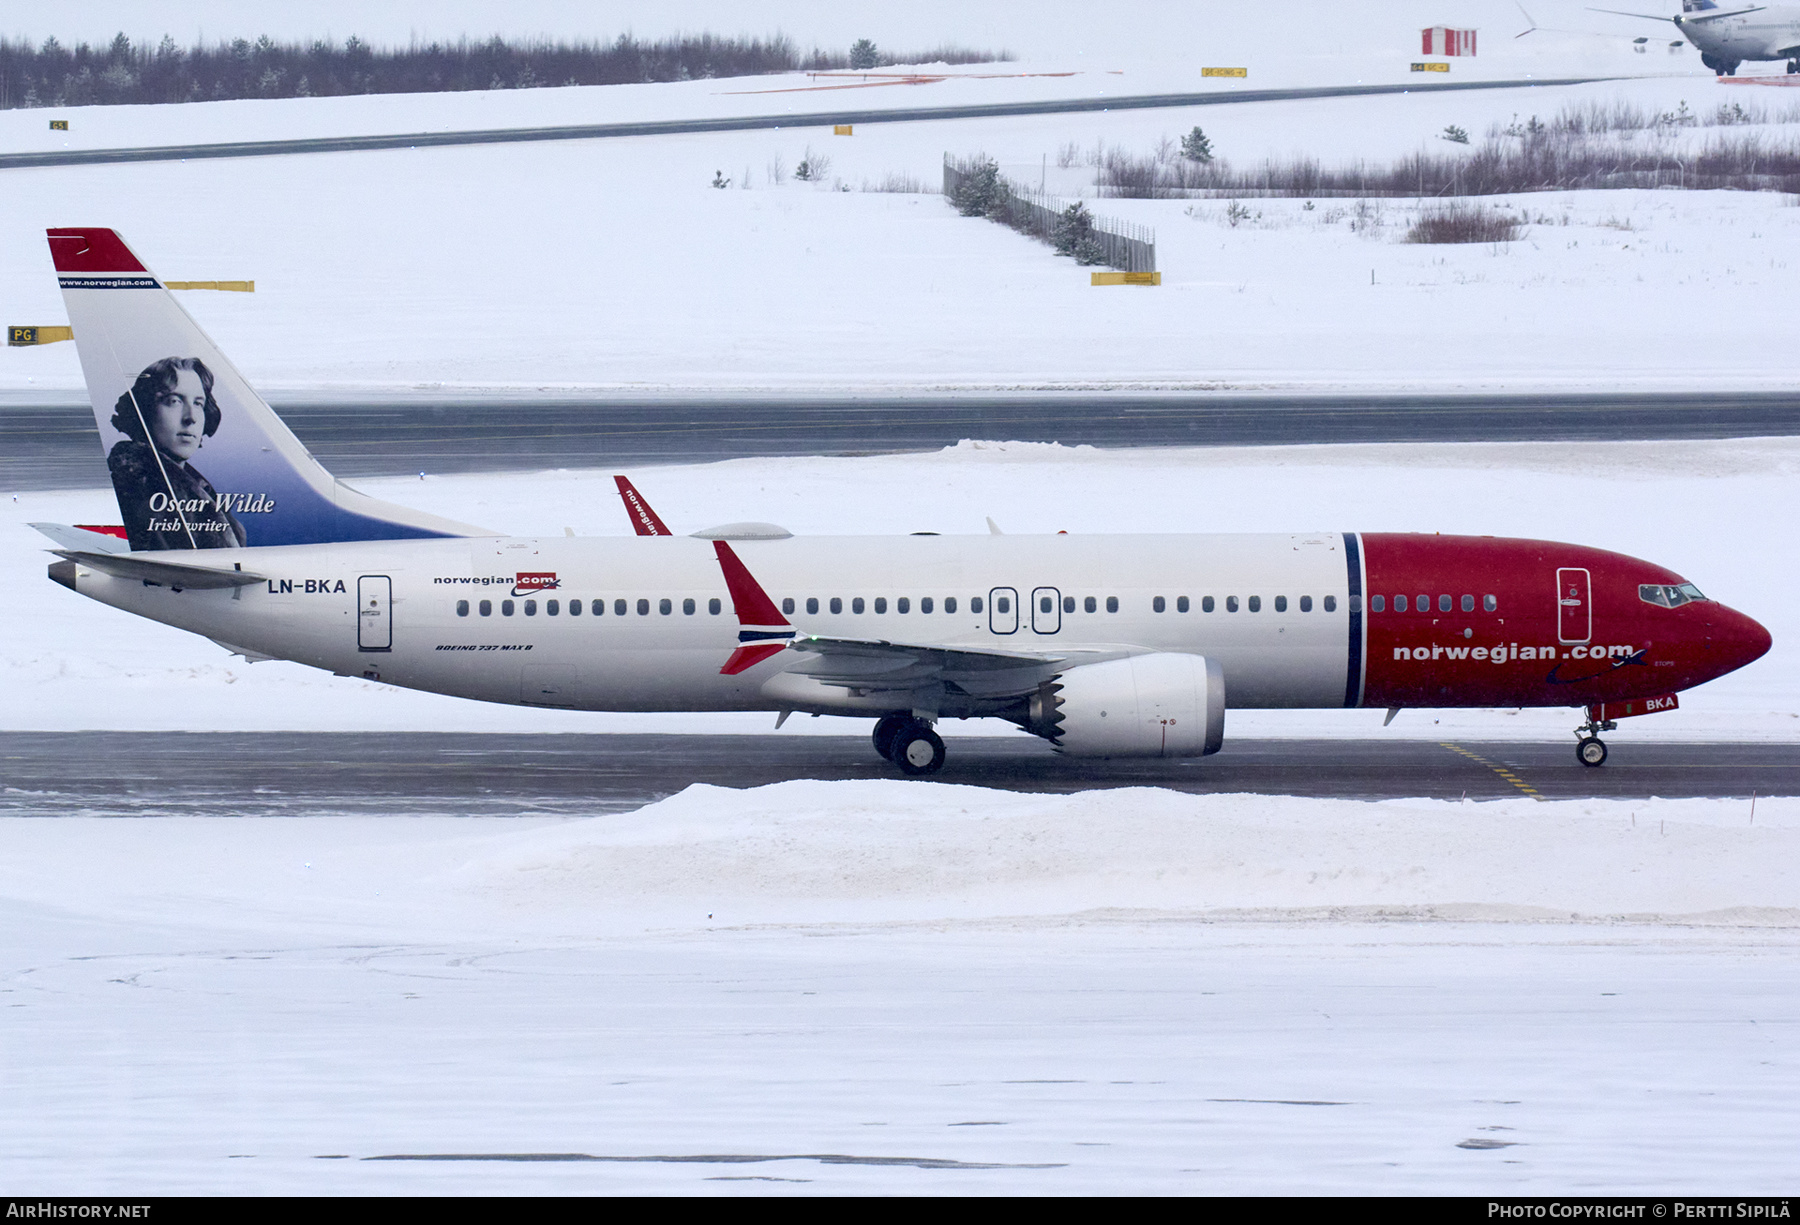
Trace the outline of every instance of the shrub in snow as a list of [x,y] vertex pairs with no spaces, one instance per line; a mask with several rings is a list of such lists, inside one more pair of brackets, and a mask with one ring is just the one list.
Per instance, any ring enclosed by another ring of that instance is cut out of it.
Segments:
[[1004,205],[1005,193],[1001,185],[998,164],[991,159],[983,158],[977,161],[961,179],[952,193],[951,202],[963,216],[993,216]]
[[800,162],[795,169],[793,177],[801,181],[813,181],[822,180],[829,171],[831,160],[828,156],[816,152],[808,146]]
[[1446,126],[1441,135],[1443,140],[1464,145],[1470,144],[1470,137],[1466,130],[1456,125],[1452,124]]
[[715,176],[710,185],[717,189],[724,189],[729,187],[731,183],[730,179],[723,176],[721,171],[715,169]]
[[852,46],[850,52],[850,68],[858,70],[872,69],[878,65],[879,55],[876,46],[871,40],[864,38],[856,41]]
[[1520,220],[1490,209],[1453,202],[1446,206],[1425,211],[1408,231],[1405,242],[1433,244],[1507,242],[1517,238],[1522,225]]

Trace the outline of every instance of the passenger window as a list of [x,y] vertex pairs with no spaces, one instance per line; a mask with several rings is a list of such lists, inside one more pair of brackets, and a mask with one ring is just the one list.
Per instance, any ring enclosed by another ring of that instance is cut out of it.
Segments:
[[[722,610],[722,606],[721,601],[715,597],[708,600],[708,611],[710,615],[719,615]],[[816,601],[814,601],[815,609],[816,612]]]
[[470,610],[470,605],[468,600],[459,600],[456,605],[456,612],[459,617],[468,617]]
[[640,598],[637,602],[637,613],[641,616],[647,616],[650,612],[650,604],[648,599]]
[[1063,599],[1063,612],[1071,614],[1075,612],[1077,604],[1074,596],[1065,596]]
[[1261,601],[1260,596],[1250,596],[1247,601],[1248,611],[1253,613],[1260,612],[1261,608]]
[[1408,598],[1404,595],[1397,595],[1394,599],[1394,610],[1397,612],[1404,612],[1408,611]]
[[553,599],[546,602],[546,614],[553,616],[558,615],[560,611],[560,606],[559,601]]
[[1336,611],[1336,603],[1335,596],[1329,595],[1323,598],[1323,610],[1327,612],[1332,612]]
[[1212,613],[1215,609],[1215,598],[1209,595],[1202,598],[1201,608],[1204,613]]
[[510,616],[514,615],[515,608],[514,601],[509,599],[501,602],[501,612],[503,616]]
[[[1300,597],[1299,605],[1301,613],[1308,613],[1312,610],[1313,600],[1309,595]],[[1376,604],[1376,611],[1380,610],[1379,604]],[[1374,597],[1378,602],[1381,597]]]
[[[1359,595],[1351,595],[1349,598],[1349,610],[1354,613],[1360,613],[1362,608],[1362,597]],[[1328,611],[1333,609],[1335,605],[1335,601],[1334,597],[1326,597],[1326,606]]]
[[997,611],[1001,614],[1007,614],[1011,612],[1011,601],[1009,597],[1003,596],[996,598],[996,605]]
[[568,612],[572,616],[578,616],[582,614],[583,610],[583,604],[581,600],[570,600]]
[[971,597],[970,604],[970,609],[973,614],[980,614],[983,610],[983,602],[982,597]]
[[1497,598],[1492,594],[1487,594],[1483,596],[1483,610],[1490,613],[1497,611]]
[[906,597],[901,597],[896,600],[896,612],[900,614],[906,614],[910,612],[910,600]]
[[834,597],[829,600],[829,611],[833,614],[841,614],[843,610],[842,598]]
[[1176,606],[1179,613],[1186,613],[1190,611],[1190,602],[1189,597],[1185,596],[1178,597]]
[[1447,594],[1441,594],[1439,598],[1439,611],[1444,612],[1449,612],[1453,610],[1453,599],[1451,595]]
[[934,610],[934,601],[932,597],[923,597],[920,602],[920,610],[922,614],[931,614]]
[[806,601],[806,610],[808,614],[816,615],[819,610],[819,600],[815,597],[809,597]]
[[[955,614],[957,611],[957,600],[955,596],[945,598],[944,607],[946,614]],[[979,611],[978,606],[975,611]]]
[[1473,595],[1466,594],[1461,597],[1460,604],[1462,612],[1473,612],[1475,603]]
[[1164,596],[1159,595],[1154,597],[1152,603],[1153,611],[1157,613],[1162,613],[1166,611],[1166,605]]
[[1115,596],[1108,596],[1106,599],[1106,611],[1109,613],[1117,613],[1119,610],[1119,599]]
[[478,610],[480,616],[486,617],[492,615],[492,603],[488,600],[479,601]]
[[1431,610],[1431,601],[1428,595],[1422,594],[1417,597],[1415,604],[1415,609],[1419,612],[1427,612]]
[[862,614],[865,610],[865,600],[861,597],[854,597],[851,606],[853,614]]
[[[682,611],[684,615],[694,615],[697,606],[695,600],[691,598],[684,598],[682,605]],[[784,601],[788,606],[786,610],[792,612],[792,600]]]
[[1276,596],[1274,604],[1274,610],[1279,613],[1287,611],[1287,597],[1283,596]]
[[596,617],[602,617],[606,615],[606,600],[595,600],[592,604],[588,605],[588,611],[592,612]]
[[1093,613],[1097,611],[1098,605],[1096,597],[1092,596],[1085,597],[1083,606],[1086,613]]
[[887,611],[887,601],[885,597],[876,597],[873,603],[875,614],[885,614]]
[[535,616],[538,611],[537,602],[533,599],[528,599],[524,601],[524,615],[529,616]]
[[794,614],[796,606],[793,597],[784,597],[781,608],[784,614]]
[[1226,598],[1225,605],[1227,613],[1234,613],[1239,610],[1239,603],[1238,598],[1234,595]]
[[666,616],[671,614],[673,610],[672,601],[668,598],[659,599],[658,608],[660,615]]

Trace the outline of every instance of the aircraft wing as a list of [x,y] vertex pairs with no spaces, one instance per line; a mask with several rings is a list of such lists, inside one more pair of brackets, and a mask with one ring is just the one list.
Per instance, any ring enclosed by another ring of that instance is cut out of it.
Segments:
[[141,580],[175,588],[202,590],[248,586],[268,581],[266,576],[235,569],[229,570],[154,560],[129,554],[101,553],[68,549],[55,549],[50,551],[69,561],[115,577]]
[[828,685],[862,692],[911,691],[932,683],[942,683],[977,697],[1005,697],[1026,694],[1074,664],[1096,662],[1129,654],[1127,648],[1096,648],[1035,652],[812,636],[797,637],[787,648],[808,656],[783,670]]

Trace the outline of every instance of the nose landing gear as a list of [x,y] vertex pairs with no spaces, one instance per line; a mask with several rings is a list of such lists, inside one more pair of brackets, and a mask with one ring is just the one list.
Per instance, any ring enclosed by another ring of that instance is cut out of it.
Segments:
[[873,745],[879,754],[896,765],[907,775],[923,776],[935,773],[943,766],[946,756],[945,745],[929,723],[910,714],[897,712],[884,717],[876,724],[872,736]]
[[1574,732],[1577,736],[1576,755],[1581,764],[1588,767],[1599,767],[1606,761],[1608,753],[1607,745],[1598,737],[1598,732],[1616,730],[1616,721],[1596,719],[1591,712],[1586,722]]

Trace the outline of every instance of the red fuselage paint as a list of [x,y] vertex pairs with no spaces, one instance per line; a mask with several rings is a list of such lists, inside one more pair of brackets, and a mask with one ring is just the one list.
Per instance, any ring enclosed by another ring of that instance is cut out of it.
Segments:
[[[1640,584],[1678,585],[1686,580],[1663,567],[1624,555],[1580,546],[1529,540],[1409,534],[1363,534],[1366,667],[1362,705],[1373,707],[1577,706],[1648,698],[1687,689],[1735,670],[1767,653],[1772,638],[1758,622],[1708,598],[1670,609],[1639,598]],[[1405,597],[1406,611],[1397,611],[1397,597]]]

